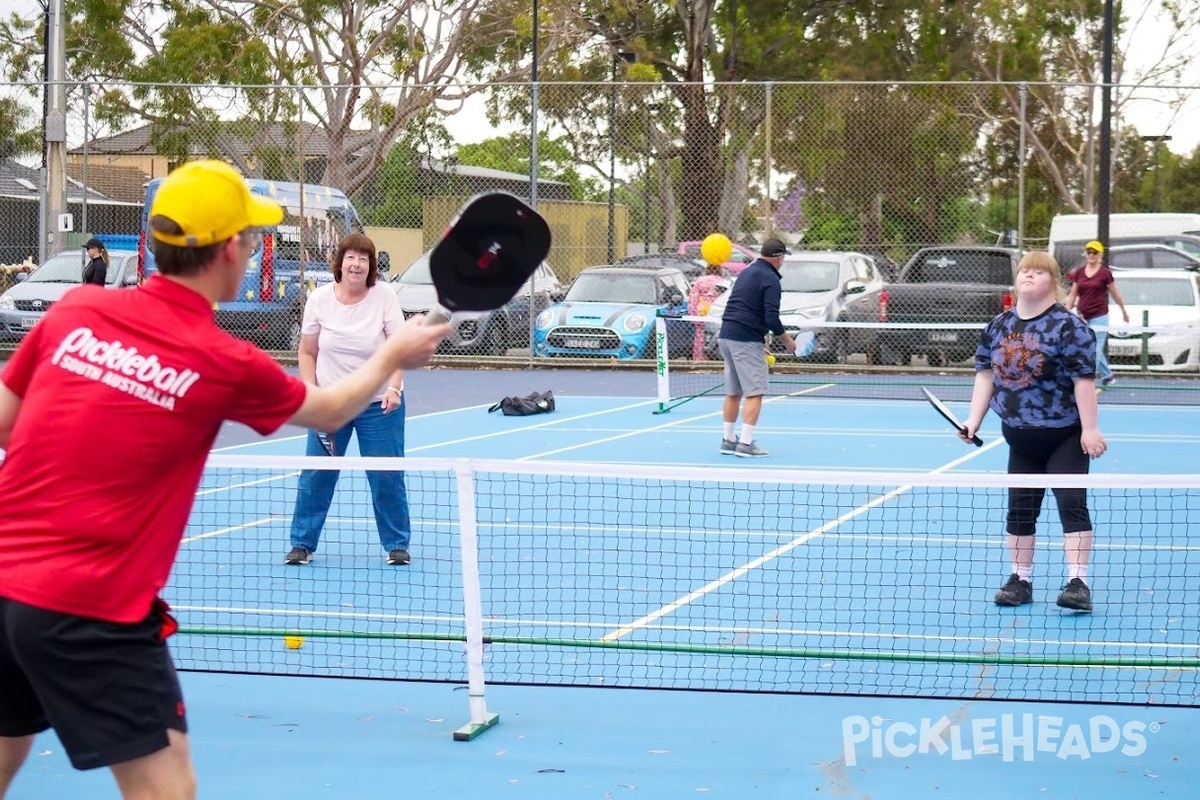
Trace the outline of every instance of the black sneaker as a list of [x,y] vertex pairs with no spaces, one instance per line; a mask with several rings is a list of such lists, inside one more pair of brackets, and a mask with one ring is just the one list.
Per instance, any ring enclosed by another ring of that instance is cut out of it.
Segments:
[[312,553],[307,549],[300,547],[294,547],[289,552],[285,558],[285,565],[306,565],[310,563],[312,559]]
[[1090,589],[1080,578],[1074,578],[1069,580],[1057,598],[1057,605],[1064,608],[1080,611],[1091,611],[1093,607]]
[[408,552],[403,549],[394,549],[389,552],[387,559],[387,563],[390,565],[409,565],[411,560]]
[[1032,602],[1032,586],[1030,581],[1021,579],[1018,574],[1012,573],[1006,582],[996,594],[994,599],[995,605],[1013,607],[1027,604]]

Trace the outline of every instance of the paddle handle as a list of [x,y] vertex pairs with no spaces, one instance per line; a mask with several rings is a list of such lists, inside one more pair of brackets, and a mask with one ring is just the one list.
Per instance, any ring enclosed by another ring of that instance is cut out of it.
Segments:
[[440,305],[436,305],[428,311],[424,319],[424,324],[429,325],[434,325],[449,322],[451,318],[451,312]]

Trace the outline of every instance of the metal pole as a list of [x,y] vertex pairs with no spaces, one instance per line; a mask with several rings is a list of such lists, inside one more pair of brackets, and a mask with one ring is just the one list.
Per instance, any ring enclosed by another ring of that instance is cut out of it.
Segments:
[[537,190],[539,167],[538,147],[539,83],[538,69],[539,65],[539,5],[538,0],[532,0],[533,27],[532,32],[531,98],[530,147],[530,187],[529,192],[530,206],[536,210],[538,203],[538,194]]
[[88,143],[90,136],[90,81],[84,83],[83,92],[84,138],[82,148],[82,185],[81,233],[90,234],[88,215],[89,178],[88,169]]
[[47,216],[46,233],[42,241],[43,258],[63,251],[66,237],[59,235],[59,220],[66,212],[66,180],[65,55],[64,0],[50,0],[47,19],[48,27],[45,52],[48,101],[44,123],[45,129],[45,157]]
[[[531,89],[530,156],[529,196],[531,208],[536,210],[538,206],[539,144],[538,140],[539,104],[539,5],[538,0],[532,0],[532,42]],[[531,366],[534,359],[532,345],[535,335],[536,318],[539,312],[535,302],[534,280],[529,282],[529,311],[527,323],[527,341],[529,345],[529,356]]]
[[608,198],[607,241],[607,263],[612,264],[615,260],[615,170],[616,164],[615,141],[615,132],[617,63],[618,55],[612,53],[609,105],[609,122],[610,168]]
[[1100,144],[1098,180],[1098,239],[1107,247],[1109,240],[1109,221],[1111,194],[1111,111],[1114,23],[1113,0],[1105,0],[1103,18],[1102,79]]
[[645,141],[645,166],[643,176],[643,252],[648,255],[650,251],[650,215],[651,211],[649,178],[650,168],[650,118],[648,105],[643,105],[643,119],[644,129],[643,134]]
[[765,88],[765,106],[764,127],[765,132],[764,151],[764,197],[763,201],[764,239],[773,235],[773,223],[771,205],[771,179],[773,170],[771,149],[772,139],[772,84],[768,82]]
[[[1027,103],[1028,85],[1022,81],[1019,88],[1020,114],[1020,120],[1018,160],[1018,181],[1017,238],[1016,245],[1019,250],[1024,250],[1025,228],[1026,150]],[[1005,223],[1007,226],[1007,214]]]

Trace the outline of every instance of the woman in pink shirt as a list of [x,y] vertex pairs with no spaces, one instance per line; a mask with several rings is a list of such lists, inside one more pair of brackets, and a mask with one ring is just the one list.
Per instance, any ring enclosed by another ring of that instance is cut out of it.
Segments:
[[[342,238],[332,264],[334,281],[311,291],[304,310],[298,358],[300,377],[307,383],[319,386],[331,385],[363,364],[403,324],[404,318],[393,288],[385,282],[378,282],[379,270],[374,242],[359,232]],[[335,453],[344,454],[353,433],[357,436],[359,453],[365,457],[404,457],[405,409],[401,371],[396,371],[384,389],[365,410],[345,426],[327,434]],[[339,474],[336,470],[304,470],[301,474],[291,529],[291,548],[284,560],[287,565],[308,565],[316,548],[331,504]],[[409,565],[410,519],[403,471],[366,471],[379,535],[389,565]],[[316,432],[310,431],[305,455],[321,455],[326,451]]]
[[1105,351],[1109,310],[1109,295],[1121,310],[1125,322],[1129,323],[1129,316],[1122,298],[1117,288],[1113,274],[1102,262],[1103,246],[1099,241],[1091,241],[1084,246],[1085,264],[1069,273],[1066,279],[1073,284],[1065,302],[1067,309],[1077,308],[1077,312],[1093,329],[1096,335],[1096,371],[1097,391],[1114,383],[1113,372],[1108,363]]

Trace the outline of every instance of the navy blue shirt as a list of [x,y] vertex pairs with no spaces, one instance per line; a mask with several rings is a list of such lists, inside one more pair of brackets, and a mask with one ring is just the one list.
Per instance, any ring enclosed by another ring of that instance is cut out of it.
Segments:
[[992,370],[994,391],[989,406],[1006,425],[1017,428],[1063,428],[1079,423],[1080,419],[1074,391],[1074,379],[1095,377],[1096,338],[1086,322],[1057,303],[1037,317],[1026,320],[1019,318],[1015,309],[1002,313],[992,320],[984,331],[976,355],[976,371]]
[[785,331],[779,315],[781,299],[781,276],[770,263],[760,258],[754,261],[741,272],[730,291],[722,317],[722,322],[718,337],[736,341],[763,341],[768,331],[780,337]]

